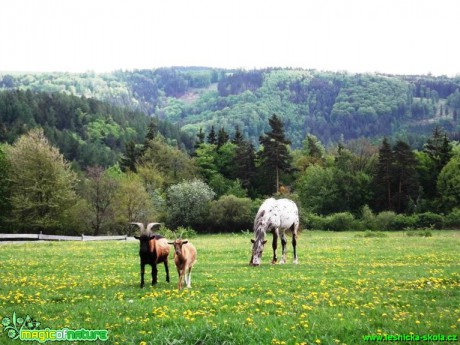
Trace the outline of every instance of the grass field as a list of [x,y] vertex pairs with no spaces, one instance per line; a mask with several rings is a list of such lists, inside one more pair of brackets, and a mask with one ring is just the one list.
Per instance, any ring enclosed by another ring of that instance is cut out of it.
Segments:
[[[159,266],[159,284],[154,287],[139,288],[138,242],[69,242],[0,244],[0,318],[29,317],[40,323],[39,329],[68,329],[108,330],[109,344],[363,344],[366,335],[458,335],[460,326],[460,231],[433,231],[433,237],[409,237],[399,233],[391,233],[385,238],[363,238],[356,232],[337,233],[319,232],[303,232],[298,241],[299,265],[292,265],[292,246],[288,251],[288,264],[271,266],[271,246],[266,246],[262,266],[248,267],[251,234],[225,235],[200,235],[192,240],[198,251],[198,260],[192,275],[192,289],[177,292],[177,273],[170,259],[171,283],[166,283],[163,265]],[[11,340],[4,331],[0,336],[0,344],[21,344],[21,340]],[[395,341],[394,344],[440,344],[437,340],[423,341]]]

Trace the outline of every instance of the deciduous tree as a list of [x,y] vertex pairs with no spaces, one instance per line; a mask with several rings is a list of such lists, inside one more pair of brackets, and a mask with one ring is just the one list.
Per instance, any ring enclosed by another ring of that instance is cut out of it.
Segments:
[[76,175],[70,168],[69,163],[65,161],[58,149],[50,145],[42,129],[35,129],[20,137],[18,141],[6,150],[10,169],[8,174],[11,185],[12,219],[20,228],[33,231],[42,230],[48,232],[54,232],[62,229],[62,217],[64,212],[75,203],[76,199],[75,189]]
[[211,200],[214,198],[215,194],[209,187],[207,184],[199,180],[192,181],[187,181],[171,186],[167,191],[167,225],[175,228],[179,226],[189,226],[202,229],[205,225],[209,210]]
[[87,202],[91,212],[90,224],[95,236],[100,235],[103,231],[105,225],[111,222],[113,213],[111,207],[115,197],[118,185],[117,181],[113,178],[107,175],[102,167],[97,166],[95,167],[89,167],[86,172],[86,178],[83,189],[83,195]]

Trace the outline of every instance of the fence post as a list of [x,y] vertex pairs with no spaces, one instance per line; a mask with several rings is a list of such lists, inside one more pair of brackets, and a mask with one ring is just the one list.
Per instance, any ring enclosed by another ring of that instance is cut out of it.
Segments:
[[42,231],[40,231],[38,235],[38,239],[39,241],[42,237]]
[[82,234],[81,237],[82,237],[81,240],[84,241],[84,234]]

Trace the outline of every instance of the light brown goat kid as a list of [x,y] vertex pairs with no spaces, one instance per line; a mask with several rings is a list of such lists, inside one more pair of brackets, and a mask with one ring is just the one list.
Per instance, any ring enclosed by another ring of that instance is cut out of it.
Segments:
[[174,260],[179,276],[178,289],[181,290],[183,286],[183,281],[185,280],[186,287],[191,289],[191,273],[193,266],[196,262],[197,254],[196,248],[187,240],[183,240],[179,238],[174,241],[168,243],[174,246]]

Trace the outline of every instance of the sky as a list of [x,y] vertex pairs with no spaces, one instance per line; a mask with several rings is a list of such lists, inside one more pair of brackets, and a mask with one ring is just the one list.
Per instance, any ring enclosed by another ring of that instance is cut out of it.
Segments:
[[458,15],[460,11],[460,1],[455,0],[194,0],[0,0],[0,72],[103,72],[176,66],[203,66],[208,67],[254,69],[269,67],[286,67],[357,73],[424,74],[455,76],[460,75],[460,52]]

